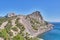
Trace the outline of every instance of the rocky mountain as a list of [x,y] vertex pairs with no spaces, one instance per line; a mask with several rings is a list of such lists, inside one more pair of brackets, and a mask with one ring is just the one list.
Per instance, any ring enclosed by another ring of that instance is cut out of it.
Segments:
[[[36,11],[31,14],[27,15],[16,15],[15,13],[11,13],[7,15],[4,17],[0,18],[0,39],[2,40],[37,40],[35,38],[39,35],[41,35],[41,34],[50,30],[54,28],[52,27],[53,25],[44,20],[42,16],[39,11]],[[33,39],[33,38],[34,38],[34,39]]]

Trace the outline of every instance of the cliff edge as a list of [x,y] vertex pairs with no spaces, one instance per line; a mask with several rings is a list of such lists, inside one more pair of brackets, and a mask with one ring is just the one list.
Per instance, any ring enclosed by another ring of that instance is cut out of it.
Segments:
[[[0,18],[0,32],[1,34],[0,34],[0,37],[3,37],[4,39],[9,40],[10,37],[10,40],[11,40],[18,35],[22,36],[24,39],[28,40],[28,38],[31,38],[31,37],[34,38],[34,37],[37,37],[38,35],[41,35],[42,33],[49,31],[49,30],[53,29],[53,25],[44,20],[41,14],[39,11],[35,11],[35,12],[33,12],[32,14],[29,14],[29,15],[16,15],[16,14],[12,13],[5,16],[5,17]],[[5,35],[2,34],[5,32]],[[9,36],[6,38],[6,36]],[[12,39],[11,39],[12,38]]]

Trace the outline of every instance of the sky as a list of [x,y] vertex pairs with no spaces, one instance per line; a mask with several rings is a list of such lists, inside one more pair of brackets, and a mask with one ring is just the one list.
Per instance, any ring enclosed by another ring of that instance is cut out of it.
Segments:
[[60,22],[60,0],[0,0],[0,16],[5,16],[6,14],[14,12],[14,13],[19,14],[24,14],[25,15],[30,14],[35,11],[40,11],[42,16],[43,16],[44,20],[51,22]]

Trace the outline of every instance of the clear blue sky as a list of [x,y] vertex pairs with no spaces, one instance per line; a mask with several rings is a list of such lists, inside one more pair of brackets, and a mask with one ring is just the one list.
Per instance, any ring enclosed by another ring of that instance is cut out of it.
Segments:
[[17,14],[28,14],[32,13],[32,12],[37,10],[40,11],[44,19],[48,21],[55,22],[60,22],[60,0],[0,0],[0,16],[3,16],[10,12],[15,12]]

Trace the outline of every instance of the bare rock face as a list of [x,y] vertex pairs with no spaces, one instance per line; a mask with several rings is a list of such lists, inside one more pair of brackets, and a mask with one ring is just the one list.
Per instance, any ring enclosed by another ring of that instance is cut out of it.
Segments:
[[[33,12],[32,14],[29,14],[29,15],[20,15],[18,16],[18,15],[15,15],[15,13],[8,14],[7,16],[9,20],[7,20],[9,24],[9,25],[6,26],[10,27],[11,24],[12,24],[11,28],[10,28],[10,32],[12,28],[13,28],[14,31],[12,32],[15,33],[15,30],[17,34],[16,35],[14,34],[16,36],[19,33],[24,35],[23,37],[25,37],[27,32],[29,34],[29,37],[35,37],[42,34],[43,33],[48,31],[54,28],[52,27],[53,25],[44,20],[41,14],[39,11],[35,11],[35,12]],[[1,28],[0,29],[3,27],[4,27],[5,29],[6,25],[5,25],[5,28],[4,25],[1,25]],[[18,28],[19,30],[16,29]],[[6,24],[5,22],[4,24]],[[15,29],[14,27],[16,27]],[[11,17],[12,17],[12,20]],[[15,16],[17,16],[15,17]],[[9,21],[9,20],[11,20]],[[10,22],[10,21],[12,21]],[[15,26],[13,27],[13,26]],[[10,24],[11,23],[11,24]],[[20,30],[20,31],[19,30]],[[18,31],[19,31],[19,32]]]
[[14,14],[16,13],[11,13],[7,14],[7,17],[17,16]]
[[51,23],[50,25],[48,22],[44,21],[44,20],[39,11],[37,11],[33,12],[33,13],[26,16],[21,16],[21,14],[19,18],[20,18],[19,22],[24,25],[25,29],[25,33],[26,31],[29,35],[30,33],[30,37],[35,37],[39,35],[52,29],[53,28]]
[[30,17],[40,21],[44,19],[43,18],[40,13],[39,11],[37,11],[33,12],[34,13],[27,15]]
[[42,21],[43,18],[40,13],[39,11],[36,11],[31,14],[28,15],[30,16],[40,18]]
[[3,23],[2,24],[0,27],[0,29],[4,29],[4,28],[8,22],[7,21]]
[[4,40],[4,38],[0,37],[0,40]]

